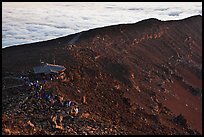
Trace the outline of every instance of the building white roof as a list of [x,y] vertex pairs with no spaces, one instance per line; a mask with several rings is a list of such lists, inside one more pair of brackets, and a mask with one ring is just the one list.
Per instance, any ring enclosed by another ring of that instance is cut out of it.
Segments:
[[34,67],[33,70],[35,74],[44,73],[45,74],[54,73],[58,73],[64,71],[65,71],[66,68],[64,66],[51,64],[46,63],[40,66]]

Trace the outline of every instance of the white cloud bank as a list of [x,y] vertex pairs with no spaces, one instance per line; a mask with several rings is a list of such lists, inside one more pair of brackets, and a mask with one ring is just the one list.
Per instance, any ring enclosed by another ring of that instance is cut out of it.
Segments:
[[138,2],[82,2],[48,2],[27,2],[2,2],[2,48],[10,46],[47,40],[63,36],[94,28],[118,24],[127,23],[134,23],[144,19],[152,18],[156,18],[162,20],[176,20],[185,18],[190,16],[197,15],[202,15],[202,2],[156,2],[152,3],[144,2],[146,3]]

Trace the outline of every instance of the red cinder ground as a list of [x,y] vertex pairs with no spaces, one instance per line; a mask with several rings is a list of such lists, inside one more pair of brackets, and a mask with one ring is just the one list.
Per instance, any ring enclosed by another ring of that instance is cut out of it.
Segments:
[[[14,115],[18,105],[21,100],[19,94],[25,91],[26,87],[21,87],[21,89],[4,89],[2,92],[3,105],[2,134],[105,134],[162,134],[166,135],[173,134],[202,134],[202,16],[195,16],[179,21],[168,21],[164,22],[154,19],[149,19],[133,24],[119,25],[95,29],[83,32],[70,46],[69,42],[79,34],[77,34],[48,41],[24,45],[2,49],[2,63],[3,85],[6,87],[10,86],[9,81],[4,79],[6,76],[21,74],[24,72],[32,71],[32,67],[39,65],[40,60],[52,64],[54,56],[56,64],[62,65],[66,67],[66,75],[69,80],[63,84],[62,82],[50,83],[50,87],[56,87],[59,93],[66,95],[66,97],[77,101],[78,103],[82,103],[82,97],[86,95],[87,104],[79,106],[80,115],[72,121],[68,117],[64,120],[69,122],[69,129],[62,131],[57,131],[49,125],[44,127],[42,123],[51,120],[50,116],[54,113],[52,110],[48,111],[49,103],[44,111],[37,110],[30,112],[35,116],[31,117],[27,110],[33,105],[29,99],[24,109],[17,109],[23,113]],[[173,120],[181,114],[186,122],[187,125],[180,125]],[[19,122],[24,123],[29,120],[34,123],[35,128],[28,129]],[[79,116],[87,112],[93,119],[83,119]],[[40,117],[41,122],[35,123],[34,117]],[[29,96],[29,89],[21,98]],[[43,101],[37,104],[43,106]],[[97,128],[95,130],[89,127]],[[14,101],[8,101],[9,99]]]

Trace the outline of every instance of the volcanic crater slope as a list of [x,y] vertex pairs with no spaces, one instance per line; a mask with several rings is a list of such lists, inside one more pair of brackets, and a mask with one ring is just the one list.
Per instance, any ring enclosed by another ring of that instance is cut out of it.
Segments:
[[[202,15],[190,17],[182,20],[162,21],[155,19],[148,19],[132,24],[123,24],[94,29],[60,38],[47,41],[10,47],[2,49],[2,66],[3,88],[2,95],[3,104],[2,133],[5,134],[137,134],[202,134]],[[11,77],[17,77],[22,74],[32,70],[32,68],[38,65],[40,60],[48,63],[52,63],[54,58],[56,63],[66,67],[66,76],[70,81],[50,83],[50,86],[54,86],[58,92],[82,104],[79,109],[79,116],[73,118],[65,117],[62,123],[69,128],[63,130],[63,131],[55,129],[49,124],[50,118],[56,112],[49,108],[49,104],[45,102],[37,101],[31,97],[27,99],[27,103],[19,106],[24,99],[30,96],[29,91],[27,86],[15,87],[15,85],[23,84],[17,80],[13,81],[6,78]],[[34,128],[26,128],[29,119],[34,124]],[[83,104],[81,97],[86,96],[87,104]],[[89,118],[82,119],[80,116],[85,114],[89,114]],[[29,110],[32,106],[36,109]],[[13,88],[6,88],[10,86],[14,86]],[[36,108],[35,105],[40,106]]]

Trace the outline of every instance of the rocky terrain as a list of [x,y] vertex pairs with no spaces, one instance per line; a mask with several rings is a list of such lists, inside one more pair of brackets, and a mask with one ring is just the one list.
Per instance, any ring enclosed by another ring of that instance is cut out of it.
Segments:
[[[2,50],[2,134],[29,134],[70,135],[74,134],[79,135],[85,135],[94,134],[101,135],[105,134],[116,135],[182,135],[202,134],[202,16],[199,15],[176,21],[162,21],[155,19],[148,19],[132,24],[123,24],[94,29],[48,41],[9,47]],[[37,66],[42,61],[49,63],[53,63],[53,59],[58,64],[66,67],[66,76],[68,80],[64,82],[50,82],[49,85],[55,89],[57,93],[65,95],[69,98],[79,103],[79,114],[73,117],[68,114],[63,114],[63,120],[56,121],[62,124],[60,129],[53,124],[53,116],[63,111],[61,107],[57,106],[53,108],[50,103],[43,100],[34,98],[31,94],[30,88],[19,76],[31,74],[33,67]],[[83,96],[86,96],[86,105],[82,101]]]

